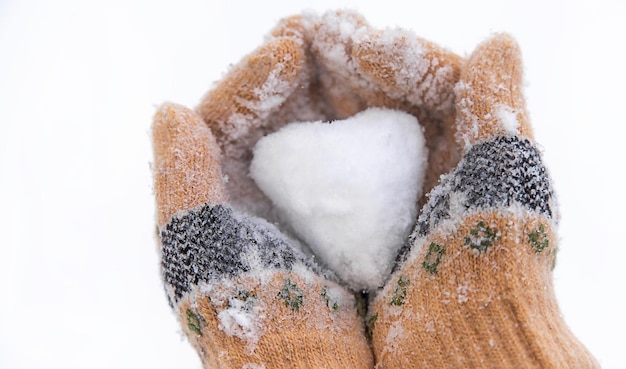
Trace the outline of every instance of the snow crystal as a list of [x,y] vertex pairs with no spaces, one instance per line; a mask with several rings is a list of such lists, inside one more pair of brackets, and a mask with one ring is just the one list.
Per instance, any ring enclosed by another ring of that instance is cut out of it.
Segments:
[[246,296],[244,297],[239,296],[228,299],[228,308],[218,313],[217,317],[220,323],[219,328],[230,336],[235,336],[249,343],[248,349],[254,352],[254,346],[259,339],[258,328],[260,316],[262,309],[258,306],[255,298]]
[[506,131],[507,132],[513,134],[519,134],[518,128],[520,123],[517,118],[517,115],[511,107],[504,105],[500,105],[497,109],[495,113],[496,118],[498,118],[500,122]]
[[390,272],[399,247],[404,243],[415,221],[417,212],[416,203],[421,193],[427,161],[427,152],[422,130],[415,117],[403,112],[374,108],[360,113],[348,119],[327,124],[322,122],[293,123],[261,139],[255,147],[250,173],[259,187],[274,203],[290,229],[306,242],[316,255],[353,289],[374,289],[383,285]]
[[396,320],[391,326],[386,337],[386,341],[387,345],[391,345],[398,341],[402,340],[405,336],[405,330],[402,324],[402,320]]
[[265,367],[263,364],[259,364],[247,363],[242,366],[242,369],[265,369]]
[[436,331],[434,321],[427,321],[425,325],[425,331],[429,333],[435,333]]
[[469,289],[470,288],[466,285],[459,285],[457,288],[458,304],[462,304],[468,301],[469,299],[468,295]]
[[[270,73],[265,82],[260,88],[256,88],[253,92],[257,95],[257,101],[254,102],[246,101],[245,106],[254,110],[254,111],[265,112],[275,110],[278,106],[284,102],[285,98],[289,93],[292,88],[291,83],[281,79],[281,74],[285,66],[283,63],[278,63]],[[291,60],[290,55],[285,55],[284,60],[287,61]]]

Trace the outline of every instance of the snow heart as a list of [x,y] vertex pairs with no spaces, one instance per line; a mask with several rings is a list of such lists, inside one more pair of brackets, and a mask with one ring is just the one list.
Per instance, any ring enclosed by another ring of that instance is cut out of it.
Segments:
[[371,108],[345,120],[330,123],[318,122],[292,123],[258,141],[254,151],[254,156],[250,168],[250,174],[260,188],[276,206],[285,225],[310,247],[317,257],[354,290],[373,290],[382,286],[390,273],[398,250],[406,240],[416,219],[417,209],[416,203],[421,193],[427,162],[427,151],[422,129],[414,116],[399,111]]

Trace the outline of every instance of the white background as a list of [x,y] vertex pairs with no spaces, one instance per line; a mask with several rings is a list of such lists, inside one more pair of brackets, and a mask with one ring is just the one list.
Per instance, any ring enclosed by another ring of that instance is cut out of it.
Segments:
[[623,191],[625,102],[624,44],[626,11],[623,1],[556,2],[540,1],[351,1],[327,0],[303,1],[179,1],[168,3],[153,1],[0,1],[0,368],[201,368],[195,353],[182,337],[162,290],[154,238],[154,209],[150,168],[150,121],[156,105],[167,100],[192,107],[230,65],[262,43],[263,37],[280,18],[308,9],[322,10],[346,7],[358,9],[375,27],[401,26],[466,56],[491,32],[506,31],[516,36],[524,53],[528,103],[536,133],[559,192],[562,207],[561,250],[555,276],[557,295],[566,321],[606,368],[626,368],[625,238],[626,202]]

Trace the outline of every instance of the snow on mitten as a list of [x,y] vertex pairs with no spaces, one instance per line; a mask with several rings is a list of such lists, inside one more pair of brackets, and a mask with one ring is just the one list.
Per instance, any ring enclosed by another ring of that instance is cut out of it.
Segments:
[[599,364],[572,334],[560,315],[553,289],[552,276],[556,256],[558,211],[551,182],[532,134],[522,92],[522,66],[518,46],[510,36],[499,34],[479,45],[462,69],[461,78],[455,89],[457,141],[464,147],[463,157],[454,170],[444,176],[431,192],[408,244],[399,257],[399,265],[387,284],[371,304],[370,322],[377,368],[419,367],[424,368],[596,368]]

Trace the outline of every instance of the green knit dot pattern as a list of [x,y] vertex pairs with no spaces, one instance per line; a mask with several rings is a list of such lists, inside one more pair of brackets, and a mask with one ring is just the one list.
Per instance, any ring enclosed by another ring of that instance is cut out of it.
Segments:
[[548,235],[543,225],[540,225],[537,230],[531,232],[528,236],[529,243],[530,243],[536,253],[541,253],[545,248],[549,247],[549,242]]
[[472,249],[477,251],[481,254],[487,252],[488,248],[492,247],[498,236],[498,232],[485,224],[484,221],[479,221],[475,227],[471,229],[470,234],[464,238],[464,243]]
[[410,283],[409,279],[401,275],[398,280],[397,285],[395,289],[392,297],[389,303],[394,306],[402,306],[406,297],[407,292],[407,288]]
[[429,246],[428,251],[423,261],[422,266],[426,271],[433,275],[437,274],[437,269],[446,251],[445,247],[433,242],[431,242]]
[[285,279],[282,288],[278,293],[276,297],[284,301],[285,305],[295,311],[299,310],[299,308],[303,305],[305,296],[304,292],[294,283],[290,278]]
[[187,325],[190,331],[194,332],[196,335],[201,336],[203,335],[202,330],[200,318],[191,309],[187,309],[186,312],[187,321]]

